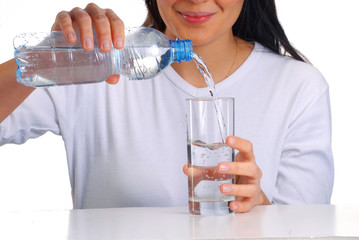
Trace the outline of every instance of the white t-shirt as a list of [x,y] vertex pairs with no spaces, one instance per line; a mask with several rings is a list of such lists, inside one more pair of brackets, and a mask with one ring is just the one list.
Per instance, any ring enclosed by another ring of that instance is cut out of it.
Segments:
[[[179,76],[170,66],[154,79],[138,81],[121,80],[116,86],[104,83],[36,89],[9,117],[0,124],[0,145],[7,143],[23,143],[28,139],[40,136],[47,131],[62,135],[66,148],[71,186],[75,208],[122,207],[187,206],[188,200],[187,179],[182,170],[187,161],[186,134],[185,99],[195,97],[209,96],[208,88],[195,88]],[[261,188],[273,204],[329,203],[333,185],[333,161],[331,149],[331,122],[328,86],[321,74],[311,65],[278,55],[272,53],[256,42],[254,50],[242,66],[226,79],[216,85],[218,96],[235,98],[235,135],[250,140],[253,144],[256,161],[263,173]]]

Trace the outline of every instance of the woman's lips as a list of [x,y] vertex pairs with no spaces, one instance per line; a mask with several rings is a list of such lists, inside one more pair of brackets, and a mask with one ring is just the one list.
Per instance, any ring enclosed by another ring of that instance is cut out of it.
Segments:
[[210,20],[214,13],[204,12],[180,12],[180,13],[184,19],[186,21],[191,24],[202,24]]

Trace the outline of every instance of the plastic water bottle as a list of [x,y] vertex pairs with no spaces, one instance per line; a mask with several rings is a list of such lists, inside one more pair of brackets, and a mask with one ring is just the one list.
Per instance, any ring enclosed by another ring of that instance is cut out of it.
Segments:
[[17,81],[25,85],[36,87],[44,87],[73,84],[94,83],[104,81],[112,74],[120,74],[121,78],[126,77],[130,80],[140,80],[154,77],[163,69],[173,62],[188,61],[192,60],[193,54],[192,42],[189,40],[170,40],[163,34],[157,30],[145,27],[140,27],[136,28],[131,28],[126,30],[126,38],[124,48],[120,50],[113,48],[110,52],[106,53],[102,52],[98,47],[97,37],[94,33],[95,47],[92,51],[87,51],[82,48],[78,32],[76,32],[78,40],[74,43],[67,42],[63,36],[62,32],[40,33],[27,33],[16,36],[14,40],[15,53],[14,54],[18,66],[17,73]]

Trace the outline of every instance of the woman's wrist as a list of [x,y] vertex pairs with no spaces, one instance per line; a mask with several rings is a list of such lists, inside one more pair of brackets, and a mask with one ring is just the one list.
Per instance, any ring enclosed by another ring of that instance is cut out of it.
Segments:
[[16,79],[16,71],[17,67],[16,63],[14,59],[13,59],[1,64],[0,65],[0,104],[0,123],[9,115],[30,95],[34,88],[19,84]]

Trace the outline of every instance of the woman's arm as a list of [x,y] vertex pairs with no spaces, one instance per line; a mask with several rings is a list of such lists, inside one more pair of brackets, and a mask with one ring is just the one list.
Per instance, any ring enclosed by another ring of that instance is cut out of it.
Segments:
[[[80,30],[81,42],[85,49],[89,50],[93,49],[92,28],[95,27],[99,41],[100,47],[102,51],[107,52],[111,50],[110,46],[112,44],[119,49],[123,47],[124,39],[124,25],[120,18],[110,9],[102,9],[94,4],[88,4],[85,9],[75,8],[69,12],[62,11],[58,14],[55,22],[52,28],[53,31],[63,31],[65,38],[70,42],[76,41],[76,36],[74,32],[75,28]],[[35,88],[29,87],[19,84],[16,80],[16,70],[17,68],[15,60],[11,60],[0,65],[0,123],[11,114],[31,93]],[[108,83],[115,84],[119,81],[119,75],[112,75],[107,80]]]
[[314,98],[313,102],[307,105],[307,108],[298,115],[289,127],[287,136],[284,144],[274,193],[271,200],[275,204],[329,204],[330,202],[334,180],[334,162],[331,147],[331,115],[329,93],[328,89],[318,97]]
[[16,77],[16,71],[17,67],[16,63],[14,59],[12,59],[0,65],[0,123],[9,116],[34,90],[35,88],[25,86],[17,82]]

